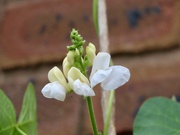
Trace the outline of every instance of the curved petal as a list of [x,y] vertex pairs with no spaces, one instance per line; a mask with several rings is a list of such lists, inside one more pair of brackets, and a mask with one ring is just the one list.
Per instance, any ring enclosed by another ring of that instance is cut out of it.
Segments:
[[49,81],[52,82],[59,81],[63,86],[64,84],[64,88],[65,86],[68,91],[69,89],[69,88],[67,84],[67,82],[63,74],[59,68],[55,66],[56,67],[54,67],[49,71],[48,76]]
[[41,93],[42,93],[44,97],[48,98],[52,98],[50,95],[51,88],[52,84],[50,83],[47,84],[42,88]]
[[69,64],[72,65],[74,64],[75,52],[73,49],[71,52],[70,50],[67,54],[67,57],[66,57]]
[[86,48],[86,53],[88,60],[91,66],[93,63],[93,61],[96,55],[96,50],[95,46],[91,43],[90,42]]
[[62,101],[64,101],[66,96],[66,91],[65,87],[63,87],[60,83],[56,81],[57,82],[49,83],[46,85],[44,87],[41,92],[42,92],[43,95],[47,98],[52,98]]
[[68,75],[68,79],[69,83],[73,82],[78,79],[82,80],[80,81],[83,82],[89,85],[89,80],[85,77],[86,76],[82,74],[80,70],[74,67],[73,67],[69,70]]
[[110,69],[104,70],[98,70],[91,78],[90,82],[91,88],[92,88],[98,84],[102,82],[109,76],[112,71],[112,69],[108,68]]
[[130,77],[130,73],[129,69],[125,68],[127,67],[119,66],[113,66],[108,68],[112,69],[112,71],[110,75],[101,83],[101,87],[105,90],[112,90],[116,89],[121,86],[125,84],[129,79]]
[[95,95],[94,91],[90,88],[90,86],[85,83],[81,82],[78,78],[76,81],[75,80],[73,86],[74,84],[74,92],[79,95],[83,95],[84,97],[91,96],[95,96]]
[[63,61],[63,65],[62,63],[63,68],[63,72],[66,78],[67,78],[68,71],[69,71],[72,66],[68,63],[67,58],[66,56]]
[[70,77],[68,77],[68,82],[69,86],[73,91],[74,88],[74,84],[73,86],[74,80]]
[[51,97],[61,101],[64,101],[66,96],[66,90],[64,86],[57,82],[53,82],[52,85],[50,95]]
[[91,73],[90,78],[91,80],[91,77],[95,74],[93,73],[97,72],[97,70],[102,70],[108,68],[110,63],[110,54],[108,53],[103,52],[99,52],[96,56],[93,61],[93,64]]

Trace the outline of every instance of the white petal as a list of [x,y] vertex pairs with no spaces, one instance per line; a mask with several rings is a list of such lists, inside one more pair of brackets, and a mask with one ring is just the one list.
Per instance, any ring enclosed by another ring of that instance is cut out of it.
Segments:
[[43,91],[41,91],[44,96],[48,98],[52,98],[62,101],[64,101],[66,96],[66,91],[65,87],[60,84],[60,83],[56,81],[57,82],[49,83],[41,90]]
[[50,95],[51,88],[52,84],[50,83],[46,84],[43,88],[42,91],[41,91],[44,97],[48,98],[52,98]]
[[101,83],[101,85],[104,90],[112,90],[116,89],[121,86],[123,85],[128,81],[130,77],[130,73],[129,69],[125,68],[127,67],[119,66],[113,66],[108,68],[112,69],[112,71],[110,75]]
[[83,95],[84,97],[91,96],[95,96],[95,95],[94,91],[90,88],[90,86],[85,83],[82,83],[78,78],[75,82],[74,80],[74,92],[79,95]]
[[51,94],[50,92],[51,97],[52,97],[58,100],[63,101],[65,100],[66,94],[66,90],[64,86],[57,82],[53,82],[52,85],[51,90]]
[[110,74],[112,70],[110,67],[109,69],[105,70],[99,70],[92,76],[90,80],[91,88],[92,88],[98,84],[104,81]]
[[108,53],[103,52],[99,52],[96,57],[95,57],[93,61],[93,65],[91,73],[90,78],[94,75],[95,72],[97,72],[97,70],[101,70],[102,68],[102,70],[108,68],[110,63],[110,54]]

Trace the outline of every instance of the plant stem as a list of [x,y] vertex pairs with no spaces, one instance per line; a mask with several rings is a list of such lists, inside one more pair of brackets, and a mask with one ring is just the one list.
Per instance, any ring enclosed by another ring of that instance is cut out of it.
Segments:
[[103,131],[104,134],[102,135],[108,135],[109,131],[109,126],[112,113],[111,114],[112,111],[114,98],[115,92],[113,89],[112,91],[110,91],[109,101],[108,104],[106,117],[104,127],[104,133]]
[[[115,101],[114,96],[114,92],[104,91],[102,89],[102,107],[104,123],[104,135],[115,135],[116,133],[115,127],[114,124],[114,115],[115,111],[114,103]],[[98,17],[99,35],[100,47],[100,51],[105,52],[109,52],[109,44],[108,31],[108,27],[107,23],[108,23],[106,11],[106,0],[98,0]]]
[[93,19],[95,28],[97,35],[99,33],[98,22],[98,0],[93,0]]
[[93,130],[93,134],[95,135],[99,135],[98,131],[95,117],[94,112],[93,106],[92,102],[91,97],[86,97],[86,99],[88,107],[89,114],[91,121],[92,128]]

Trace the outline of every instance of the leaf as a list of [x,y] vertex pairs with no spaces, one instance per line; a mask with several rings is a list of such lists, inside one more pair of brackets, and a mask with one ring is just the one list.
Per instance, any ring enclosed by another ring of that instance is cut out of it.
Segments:
[[169,99],[164,98],[160,97],[155,97],[157,98],[152,98],[146,101],[141,107],[135,119],[134,128],[134,135],[180,135],[180,104],[176,102]]
[[[28,86],[24,96],[22,108],[18,121],[18,128],[17,130],[22,132],[23,134],[23,132],[29,135],[37,135],[37,124],[36,107],[36,100],[35,91],[33,85],[30,83]],[[24,133],[23,135],[25,135]]]
[[12,134],[14,129],[14,125],[16,124],[16,116],[14,107],[12,103],[2,90],[0,90],[0,135],[10,135]]
[[13,134],[5,134],[8,135],[27,135],[27,134],[23,132],[16,126],[14,128]]

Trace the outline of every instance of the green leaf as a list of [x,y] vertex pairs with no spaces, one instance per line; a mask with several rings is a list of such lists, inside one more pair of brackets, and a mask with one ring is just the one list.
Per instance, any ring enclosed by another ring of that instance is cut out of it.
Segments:
[[[37,135],[37,124],[36,107],[36,100],[35,91],[33,85],[30,83],[27,88],[23,101],[22,109],[20,114],[19,119],[17,125],[18,123],[18,128],[16,129],[22,133],[23,133],[23,132],[29,135]],[[24,135],[26,134],[21,134]]]
[[16,116],[14,107],[12,103],[2,90],[0,90],[0,135],[10,135],[12,134],[14,129],[14,125],[16,124]]
[[135,119],[134,128],[134,135],[180,135],[180,104],[176,102],[169,99],[164,98],[160,97],[155,97],[157,98],[152,98],[146,101],[141,107]]
[[27,134],[20,129],[21,128],[15,127],[13,134],[14,135],[29,135]]

